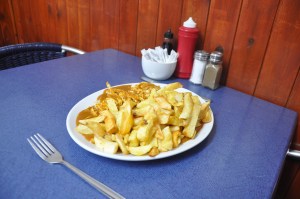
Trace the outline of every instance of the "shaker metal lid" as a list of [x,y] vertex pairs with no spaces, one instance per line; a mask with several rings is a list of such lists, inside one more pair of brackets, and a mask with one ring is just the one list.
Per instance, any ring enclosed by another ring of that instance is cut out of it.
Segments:
[[223,53],[222,53],[218,51],[215,51],[211,53],[210,56],[210,61],[215,62],[221,62],[222,61]]
[[203,50],[197,50],[194,54],[194,58],[201,61],[207,61],[209,57],[209,53]]

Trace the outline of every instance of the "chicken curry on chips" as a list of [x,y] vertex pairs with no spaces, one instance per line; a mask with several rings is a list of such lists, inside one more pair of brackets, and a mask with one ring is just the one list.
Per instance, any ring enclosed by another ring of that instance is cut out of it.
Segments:
[[90,142],[96,145],[101,151],[113,154],[117,153],[130,154],[138,156],[144,155],[155,156],[162,152],[166,152],[178,147],[183,143],[194,138],[199,130],[201,129],[203,124],[211,121],[212,117],[210,109],[210,101],[201,103],[199,97],[194,95],[190,92],[179,92],[175,90],[183,87],[179,82],[168,84],[162,88],[154,84],[145,82],[133,85],[127,85],[116,87],[112,87],[107,82],[107,88],[98,98],[96,104],[80,112],[77,117],[76,126],[76,130],[84,136]]

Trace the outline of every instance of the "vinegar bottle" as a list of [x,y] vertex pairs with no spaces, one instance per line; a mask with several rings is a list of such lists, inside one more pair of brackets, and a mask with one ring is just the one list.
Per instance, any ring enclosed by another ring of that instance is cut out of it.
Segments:
[[164,49],[166,48],[168,53],[169,56],[173,48],[172,40],[173,38],[173,32],[172,34],[171,29],[169,29],[164,35],[164,40],[162,46],[163,50]]
[[175,72],[175,76],[179,77],[180,78],[190,78],[191,72],[192,72],[193,62],[193,57],[195,50],[197,39],[198,39],[199,31],[196,27],[196,24],[191,17],[186,21],[185,21],[181,27],[179,28],[178,37],[178,45],[177,52],[179,55]]

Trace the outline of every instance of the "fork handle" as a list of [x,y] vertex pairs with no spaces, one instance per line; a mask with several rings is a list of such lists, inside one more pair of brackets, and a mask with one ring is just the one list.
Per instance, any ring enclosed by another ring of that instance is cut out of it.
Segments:
[[61,163],[71,170],[83,179],[92,186],[102,193],[110,198],[117,199],[125,199],[125,197],[124,197],[102,183],[96,180],[87,174],[82,171],[71,164],[63,160]]

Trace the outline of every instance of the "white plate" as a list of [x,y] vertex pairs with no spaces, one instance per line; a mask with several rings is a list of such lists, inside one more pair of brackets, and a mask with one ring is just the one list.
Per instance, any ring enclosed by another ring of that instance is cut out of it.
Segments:
[[[78,114],[83,110],[95,104],[98,96],[102,94],[105,89],[103,89],[88,96],[83,99],[76,104],[70,111],[67,116],[66,123],[67,129],[72,139],[80,146],[86,150],[92,153],[108,158],[127,161],[143,161],[159,159],[169,157],[174,155],[179,154],[190,149],[194,147],[203,141],[210,133],[212,129],[214,122],[213,112],[212,115],[212,121],[208,123],[205,123],[194,139],[192,139],[180,145],[177,148],[167,152],[163,152],[154,157],[151,157],[147,155],[143,156],[125,155],[120,153],[116,154],[111,154],[105,153],[101,151],[93,144],[89,142],[79,133],[75,130],[76,126],[76,119]],[[196,94],[184,88],[177,89],[178,92],[190,92],[194,95],[196,95],[199,97],[201,102],[205,102],[202,98]],[[166,84],[155,84],[162,87]],[[129,85],[133,85],[137,83],[132,83]],[[117,85],[120,86],[122,85]]]

